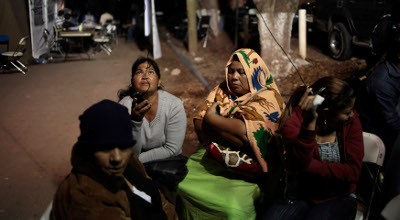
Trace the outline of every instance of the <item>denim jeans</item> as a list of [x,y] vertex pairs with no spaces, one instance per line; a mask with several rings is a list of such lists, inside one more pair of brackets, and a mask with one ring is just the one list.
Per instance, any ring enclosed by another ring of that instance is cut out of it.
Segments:
[[346,196],[339,198],[335,199],[319,204],[313,204],[309,203],[304,200],[295,200],[283,203],[274,203],[267,211],[264,215],[262,219],[265,220],[338,220],[352,220],[356,217],[357,205],[356,199],[352,196]]
[[135,30],[135,26],[130,26],[127,30],[126,38],[127,42],[133,42],[135,38],[134,39]]

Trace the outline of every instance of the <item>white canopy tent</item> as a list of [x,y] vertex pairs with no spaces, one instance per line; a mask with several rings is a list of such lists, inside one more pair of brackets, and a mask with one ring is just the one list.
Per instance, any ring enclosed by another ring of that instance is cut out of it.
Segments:
[[[37,60],[42,55],[50,52],[49,50],[48,43],[54,36],[54,32],[53,28],[57,12],[57,0],[28,0],[29,4],[30,32],[31,37],[32,53],[32,57]],[[45,31],[46,30],[48,31],[46,36]]]
[[[50,52],[48,42],[51,42],[54,37],[54,30],[53,28],[57,14],[58,10],[58,0],[27,0],[29,3],[30,33],[31,37],[32,51],[32,55],[34,59],[39,59],[39,57]],[[144,8],[145,14],[144,24],[145,30],[145,36],[150,36],[151,34],[153,49],[153,55],[154,59],[162,58],[162,54],[157,25],[155,13],[155,5],[154,0],[144,0],[145,10]],[[47,30],[47,34],[45,33]]]

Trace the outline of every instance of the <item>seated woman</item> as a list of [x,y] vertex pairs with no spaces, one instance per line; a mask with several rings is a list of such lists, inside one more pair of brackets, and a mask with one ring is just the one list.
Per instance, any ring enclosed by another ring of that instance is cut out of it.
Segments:
[[[241,219],[252,219],[256,218],[255,204],[261,193],[257,184],[246,181],[248,175],[259,176],[270,169],[267,162],[267,152],[272,147],[269,142],[278,126],[276,122],[283,108],[283,103],[279,92],[266,65],[258,54],[250,49],[239,49],[232,54],[225,68],[226,80],[216,87],[210,94],[194,119],[195,128],[201,144],[207,145],[208,154],[215,159],[205,156],[206,149],[201,147],[192,155],[187,164],[189,171],[187,177],[178,185],[178,193],[180,200],[180,214],[185,219],[230,219],[234,218]],[[214,159],[223,164],[218,164]]]
[[[182,103],[180,99],[165,91],[160,87],[161,83],[159,67],[155,61],[149,58],[140,57],[135,62],[132,67],[131,85],[125,90],[120,90],[118,94],[120,101],[119,103],[127,107],[131,116],[133,130],[133,134],[136,138],[136,143],[133,148],[134,152],[139,156],[140,161],[144,164],[149,175],[158,183],[166,187],[171,191],[176,190],[177,182],[179,178],[183,178],[187,171],[185,165],[186,159],[181,156],[183,142],[186,130],[186,114]],[[167,161],[169,169],[182,176],[176,177],[172,175],[163,175],[159,173],[168,168],[164,165],[161,165],[162,161]]]
[[[355,101],[355,92],[345,81],[332,77],[324,77],[314,83],[311,88],[299,87],[292,96],[284,113],[281,118],[280,129],[289,157],[290,171],[287,194],[285,200],[276,203],[268,210],[262,219],[354,219],[357,211],[357,202],[354,194],[361,169],[364,152],[362,130],[358,115],[353,109]],[[313,102],[318,92],[325,99],[317,108],[313,107]]]

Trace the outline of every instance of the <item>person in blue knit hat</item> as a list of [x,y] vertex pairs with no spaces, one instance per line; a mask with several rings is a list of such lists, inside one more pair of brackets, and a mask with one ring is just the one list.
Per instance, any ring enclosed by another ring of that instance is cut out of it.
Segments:
[[168,219],[163,209],[163,200],[155,184],[148,177],[141,163],[132,148],[136,141],[132,134],[131,120],[127,108],[115,102],[108,100],[104,100],[91,106],[79,117],[81,134],[73,148],[71,157],[72,171],[61,183],[54,198],[51,215],[51,219]]

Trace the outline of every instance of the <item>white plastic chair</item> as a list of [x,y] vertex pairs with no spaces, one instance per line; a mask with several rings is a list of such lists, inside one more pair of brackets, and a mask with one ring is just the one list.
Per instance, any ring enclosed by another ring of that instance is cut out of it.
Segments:
[[98,51],[100,49],[106,52],[108,54],[106,55],[111,55],[112,51],[110,47],[108,45],[110,42],[110,38],[108,36],[104,35],[100,35],[93,38],[93,40],[95,43],[95,50]]
[[40,218],[40,220],[50,220],[50,216],[52,208],[53,202],[52,200],[49,205],[46,209],[45,211]]
[[399,220],[400,218],[400,195],[398,195],[395,197],[386,205],[381,214],[386,220]]
[[377,136],[371,133],[363,132],[364,148],[364,155],[363,162],[368,162],[378,164],[376,165],[382,166],[384,161],[385,151],[385,147],[383,141]]
[[[364,152],[363,163],[371,163],[377,165],[377,169],[374,172],[369,169],[367,165],[363,167],[367,170],[369,176],[373,181],[373,187],[371,191],[371,195],[369,201],[367,201],[367,206],[365,212],[357,211],[356,220],[368,219],[370,214],[372,202],[377,188],[380,173],[380,169],[382,166],[384,161],[385,153],[385,147],[383,141],[377,136],[371,133],[363,132]],[[361,184],[363,183],[358,183]]]
[[109,36],[112,43],[116,43],[118,45],[117,27],[115,24],[114,24],[107,24],[106,26],[107,36]]

